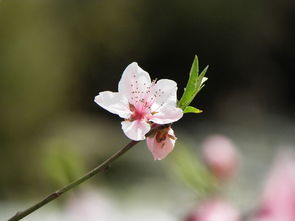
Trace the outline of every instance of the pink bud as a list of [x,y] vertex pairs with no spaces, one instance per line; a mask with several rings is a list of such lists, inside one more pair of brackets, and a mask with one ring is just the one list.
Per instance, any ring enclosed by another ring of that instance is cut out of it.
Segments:
[[221,200],[217,199],[213,199],[203,203],[197,207],[193,213],[184,220],[187,221],[236,221],[240,220],[239,216],[240,216],[238,211],[233,207],[227,203]]
[[228,138],[222,135],[211,135],[205,139],[202,145],[202,152],[204,161],[207,165],[209,169],[218,179],[223,180],[227,179],[233,175],[238,165],[239,159],[237,151],[235,146],[232,141]]

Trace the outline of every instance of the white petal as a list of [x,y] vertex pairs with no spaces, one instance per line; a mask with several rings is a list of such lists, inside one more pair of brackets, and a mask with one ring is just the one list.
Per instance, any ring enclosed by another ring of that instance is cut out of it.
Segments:
[[149,132],[151,127],[150,126],[147,122],[143,121],[136,120],[134,121],[123,121],[121,122],[122,128],[126,136],[132,140],[139,141],[139,140],[143,140],[145,139],[145,135]]
[[101,92],[95,97],[94,101],[103,108],[107,110],[112,113],[119,115],[121,118],[125,118],[125,119],[129,118],[132,113],[131,112],[129,108],[128,99],[117,92],[103,91],[105,92]]
[[133,104],[135,100],[136,100],[140,99],[137,97],[141,97],[145,95],[151,85],[151,80],[149,75],[147,72],[140,68],[136,62],[134,62],[129,65],[126,68],[123,73],[120,81],[118,87],[118,91],[122,94],[128,98],[129,103]]
[[177,89],[177,84],[175,81],[167,79],[162,79],[158,81],[157,82],[153,88],[152,93],[155,97],[154,106],[154,108],[156,108],[162,105],[167,104],[171,105],[172,106],[176,106],[177,98],[177,93],[176,95]]
[[206,81],[209,79],[207,77],[203,77],[201,83],[201,87],[205,82]]
[[167,105],[165,105],[161,107],[151,116],[150,121],[151,121],[158,124],[164,124],[171,123],[177,121],[183,116],[183,112],[182,109],[173,106]]

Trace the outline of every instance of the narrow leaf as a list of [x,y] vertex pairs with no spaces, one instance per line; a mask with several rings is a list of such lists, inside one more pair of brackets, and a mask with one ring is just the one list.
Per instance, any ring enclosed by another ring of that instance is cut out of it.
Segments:
[[173,174],[173,177],[177,178],[193,190],[200,197],[208,197],[208,195],[216,190],[217,184],[216,180],[208,170],[197,156],[188,148],[184,145],[178,142],[178,147],[168,161],[169,165]]
[[195,56],[190,72],[189,77],[189,79],[182,97],[181,98],[179,102],[178,106],[183,109],[193,100],[191,99],[193,95],[196,90],[196,85],[198,78],[199,67],[198,62],[198,58],[199,57]]
[[198,77],[196,84],[197,91],[196,92],[194,96],[196,96],[197,93],[203,88],[205,80],[206,82],[208,78],[205,77],[205,75],[209,67],[208,64],[200,74]]
[[204,83],[207,79],[208,78],[204,77],[208,69],[208,66],[206,66],[204,70],[199,74],[198,59],[198,58],[196,55],[190,71],[189,79],[187,85],[183,94],[179,102],[178,103],[178,107],[182,108],[184,110],[193,100],[199,91],[203,88],[204,84]]
[[204,112],[203,111],[199,109],[192,106],[189,106],[185,107],[186,108],[182,111],[185,113],[195,113],[196,114]]

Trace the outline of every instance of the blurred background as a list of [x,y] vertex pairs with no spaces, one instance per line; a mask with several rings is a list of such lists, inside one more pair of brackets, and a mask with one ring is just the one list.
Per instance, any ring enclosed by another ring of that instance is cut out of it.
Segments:
[[[105,90],[116,91],[118,82],[125,67],[134,60],[155,79],[169,78],[178,82],[178,98],[182,95],[194,56],[198,55],[201,69],[209,65],[206,86],[198,95],[193,105],[205,111],[198,115],[187,115],[173,127],[179,140],[175,149],[187,148],[197,163],[200,159],[200,149],[203,141],[213,134],[219,134],[234,143],[240,155],[240,170],[233,180],[223,188],[223,194],[243,210],[249,209],[258,196],[264,175],[268,170],[274,154],[282,146],[294,147],[295,118],[293,57],[295,46],[295,2],[291,0],[269,1],[264,0],[192,1],[146,1],[92,0],[88,1],[28,0],[1,0],[0,5],[0,188],[0,217],[5,219],[63,185],[75,179],[96,165],[128,141],[120,129],[120,119],[97,106],[92,100],[98,93]],[[98,200],[103,206],[96,220],[119,220],[169,220],[181,220],[199,198],[200,194],[189,188],[172,172],[173,162],[172,155],[163,161],[154,161],[143,141],[113,165],[109,171],[95,177],[90,181],[24,220],[66,220],[65,216],[82,207],[75,205],[75,196],[88,192],[92,201]],[[198,169],[189,176],[199,176]]]

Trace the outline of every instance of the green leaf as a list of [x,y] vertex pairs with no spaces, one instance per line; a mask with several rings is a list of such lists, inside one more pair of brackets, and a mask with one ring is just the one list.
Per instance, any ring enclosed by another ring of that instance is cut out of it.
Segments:
[[209,67],[208,65],[207,65],[198,77],[196,84],[196,86],[197,90],[195,95],[204,87],[204,83],[208,78],[205,77],[205,75]]
[[187,85],[181,98],[179,102],[178,106],[183,109],[190,103],[191,97],[192,97],[195,90],[195,82],[197,81],[199,69],[198,61],[198,57],[196,55],[195,57],[189,74],[189,79]]
[[43,165],[45,172],[55,184],[60,185],[65,185],[73,180],[77,177],[81,175],[84,170],[84,166],[83,161],[80,154],[72,149],[71,144],[59,139],[50,139],[46,144],[46,152],[44,155],[44,159],[42,159]]
[[185,113],[195,113],[196,114],[204,112],[203,111],[192,106],[189,106],[185,107],[186,108],[182,111]]
[[199,57],[195,56],[190,72],[189,77],[189,79],[183,94],[179,102],[178,103],[178,107],[182,108],[184,110],[193,100],[199,91],[203,88],[204,84],[203,83],[208,79],[204,77],[208,69],[208,65],[199,75],[199,65],[198,58]]
[[170,167],[170,171],[173,173],[173,177],[177,178],[193,190],[200,197],[205,197],[209,195],[217,189],[217,180],[209,171],[194,152],[193,152],[186,146],[178,142],[178,148],[176,148],[172,155],[167,162]]

